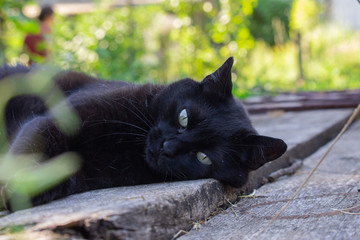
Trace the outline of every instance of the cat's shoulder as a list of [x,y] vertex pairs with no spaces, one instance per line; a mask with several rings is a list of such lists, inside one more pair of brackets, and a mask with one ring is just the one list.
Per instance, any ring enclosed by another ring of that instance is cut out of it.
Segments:
[[81,89],[100,91],[105,89],[109,89],[125,87],[132,85],[126,82],[120,81],[116,81],[106,80],[82,73],[73,71],[64,71],[66,72],[61,72],[55,76],[54,81],[55,85],[63,91],[68,95]]

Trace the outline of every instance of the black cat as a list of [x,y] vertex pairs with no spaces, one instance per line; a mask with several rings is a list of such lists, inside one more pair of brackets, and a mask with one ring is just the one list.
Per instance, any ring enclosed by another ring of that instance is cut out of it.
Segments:
[[[264,164],[277,158],[285,152],[287,147],[282,140],[258,135],[251,124],[246,111],[240,102],[233,97],[232,92],[231,70],[234,58],[229,58],[219,69],[199,82],[189,79],[183,79],[167,86],[150,84],[138,85],[121,82],[104,81],[78,73],[71,72],[63,73],[55,78],[56,85],[62,89],[67,96],[64,101],[68,101],[81,120],[80,127],[76,133],[66,134],[59,128],[57,123],[45,106],[44,102],[40,97],[28,95],[14,97],[8,102],[5,112],[8,138],[11,142],[10,152],[16,154],[40,153],[44,155],[44,160],[69,151],[77,152],[83,159],[81,168],[78,172],[57,186],[33,198],[32,203],[37,205],[72,194],[94,189],[169,181],[208,178],[215,178],[234,187],[240,187],[246,182],[249,171],[257,169]],[[0,77],[6,75],[4,67],[0,72]],[[23,68],[19,72],[27,72]]]

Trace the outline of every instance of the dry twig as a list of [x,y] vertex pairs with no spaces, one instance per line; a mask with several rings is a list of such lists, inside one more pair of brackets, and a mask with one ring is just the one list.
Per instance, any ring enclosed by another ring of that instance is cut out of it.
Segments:
[[184,230],[181,230],[179,231],[173,236],[172,240],[176,239],[182,235],[180,234],[186,234],[190,233]]
[[344,209],[333,209],[334,211],[338,211],[344,213],[344,214],[355,215],[360,215],[360,212],[350,212],[350,210],[358,208],[360,209],[360,205],[358,205]]
[[234,208],[238,207],[231,202],[231,201],[226,198],[224,199],[230,204],[230,208],[236,217],[238,216],[235,210],[234,209]]
[[259,197],[255,195],[256,193],[256,189],[254,189],[253,192],[247,195],[243,195],[238,197],[241,198],[254,198]]

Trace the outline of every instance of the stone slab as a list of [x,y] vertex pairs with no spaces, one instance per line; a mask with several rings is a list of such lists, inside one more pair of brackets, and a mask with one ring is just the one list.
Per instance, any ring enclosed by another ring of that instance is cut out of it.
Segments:
[[[249,181],[243,189],[235,189],[225,186],[217,181],[209,179],[204,180],[168,183],[98,190],[75,195],[47,204],[0,217],[0,239],[15,239],[24,235],[28,239],[55,239],[60,237],[66,239],[170,239],[181,230],[189,230],[195,223],[205,219],[220,207],[236,200],[240,193],[248,192],[262,184],[262,178],[267,176],[273,171],[288,165],[291,158],[301,158],[309,155],[322,145],[334,137],[344,124],[352,110],[326,110],[322,111],[287,113],[279,112],[252,116],[253,121],[260,134],[283,138],[289,145],[289,149],[283,157],[264,166],[251,174]],[[18,226],[18,233],[14,234],[14,226]],[[187,236],[191,237],[193,233]]]
[[259,233],[286,203],[304,180],[329,147],[330,143],[319,149],[316,153],[305,159],[303,167],[293,176],[281,178],[275,182],[263,186],[257,190],[254,198],[244,198],[230,208],[201,225],[200,230],[194,230],[178,239],[184,240],[199,239],[267,239],[278,239],[360,239],[360,122],[358,121],[346,132],[314,174],[310,181],[278,219],[263,232]]

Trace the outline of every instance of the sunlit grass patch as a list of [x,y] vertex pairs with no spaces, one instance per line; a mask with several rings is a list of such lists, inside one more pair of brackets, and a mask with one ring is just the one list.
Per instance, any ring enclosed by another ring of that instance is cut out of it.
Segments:
[[272,47],[262,42],[258,41],[254,49],[250,52],[248,61],[242,69],[238,69],[241,74],[235,82],[236,88],[234,92],[237,96],[244,97],[259,94],[271,94],[283,91],[321,91],[332,90],[353,89],[360,88],[360,45],[358,44],[360,40],[360,33],[355,33],[334,25],[319,25],[312,30],[307,32],[302,38],[301,44],[302,52],[302,66],[304,73],[304,78],[300,85],[298,81],[299,75],[298,47],[294,42],[290,41],[282,45]]

